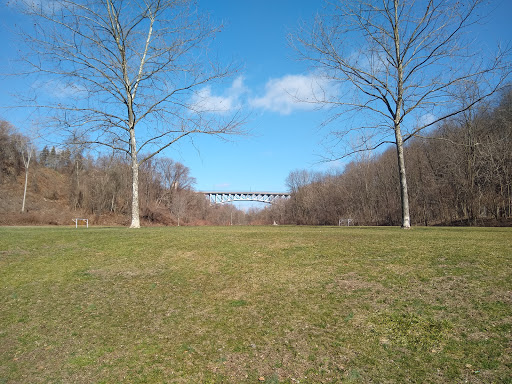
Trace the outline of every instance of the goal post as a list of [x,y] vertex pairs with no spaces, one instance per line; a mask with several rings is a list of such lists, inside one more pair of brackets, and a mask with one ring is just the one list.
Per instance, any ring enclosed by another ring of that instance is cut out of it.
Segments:
[[80,221],[85,222],[86,228],[88,228],[88,219],[80,218],[76,218],[71,220],[75,223],[75,228],[78,228],[78,222]]
[[340,218],[339,221],[338,225],[341,226],[349,226],[354,225],[353,223],[353,219],[347,218]]

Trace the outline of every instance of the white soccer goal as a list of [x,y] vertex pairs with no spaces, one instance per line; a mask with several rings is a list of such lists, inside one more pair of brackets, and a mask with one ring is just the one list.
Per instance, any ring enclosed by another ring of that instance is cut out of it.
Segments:
[[88,219],[78,218],[73,219],[72,220],[75,224],[75,228],[78,228],[78,222],[80,221],[85,222],[86,227],[88,228]]
[[341,218],[339,220],[339,226],[349,226],[354,225],[353,223],[353,219],[349,219]]

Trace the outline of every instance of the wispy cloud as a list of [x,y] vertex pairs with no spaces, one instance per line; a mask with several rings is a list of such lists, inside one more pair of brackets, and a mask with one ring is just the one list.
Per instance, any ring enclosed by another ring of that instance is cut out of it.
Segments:
[[32,84],[32,88],[37,89],[42,89],[49,96],[55,98],[69,98],[81,96],[85,95],[87,91],[83,86],[75,84],[69,83],[65,83],[61,81],[57,80],[51,80],[47,81],[37,81]]
[[211,87],[207,86],[199,90],[192,98],[192,105],[194,110],[202,112],[219,113],[225,113],[241,108],[242,102],[242,97],[248,90],[245,86],[243,77],[241,76],[234,80],[230,88],[229,88],[223,93],[219,95],[214,94]]
[[245,80],[243,76],[236,78],[228,89],[224,91],[215,90],[210,86],[203,87],[194,94],[190,102],[193,110],[202,113],[208,113],[225,114],[242,108],[261,109],[278,113],[282,115],[287,115],[296,111],[313,110],[318,108],[320,102],[328,99],[338,93],[338,88],[329,80],[314,74],[300,75],[289,75],[271,79],[265,84],[263,94],[259,95],[245,85]]
[[425,126],[432,123],[436,120],[436,116],[434,114],[430,113],[426,113],[418,117],[417,126],[420,127]]
[[279,113],[283,115],[287,115],[297,110],[312,110],[318,107],[318,102],[324,100],[335,91],[335,87],[329,81],[314,74],[307,75],[286,75],[280,78],[271,79],[266,83],[264,96],[252,98],[249,101],[250,106],[254,108],[259,108]]

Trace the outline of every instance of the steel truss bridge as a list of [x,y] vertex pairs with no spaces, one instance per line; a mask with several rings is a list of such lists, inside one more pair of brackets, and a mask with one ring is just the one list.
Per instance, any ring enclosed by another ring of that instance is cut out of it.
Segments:
[[280,199],[286,199],[290,197],[290,193],[262,192],[229,192],[207,191],[202,192],[211,204],[219,204],[232,202],[237,201],[253,201],[271,204],[275,202]]

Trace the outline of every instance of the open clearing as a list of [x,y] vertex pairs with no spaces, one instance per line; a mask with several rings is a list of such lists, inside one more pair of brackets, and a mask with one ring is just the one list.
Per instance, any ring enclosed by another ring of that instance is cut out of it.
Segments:
[[512,228],[415,228],[408,232],[397,228],[315,227],[188,227],[128,229],[124,228],[24,228],[0,227],[0,383],[252,383],[425,382],[512,383]]

